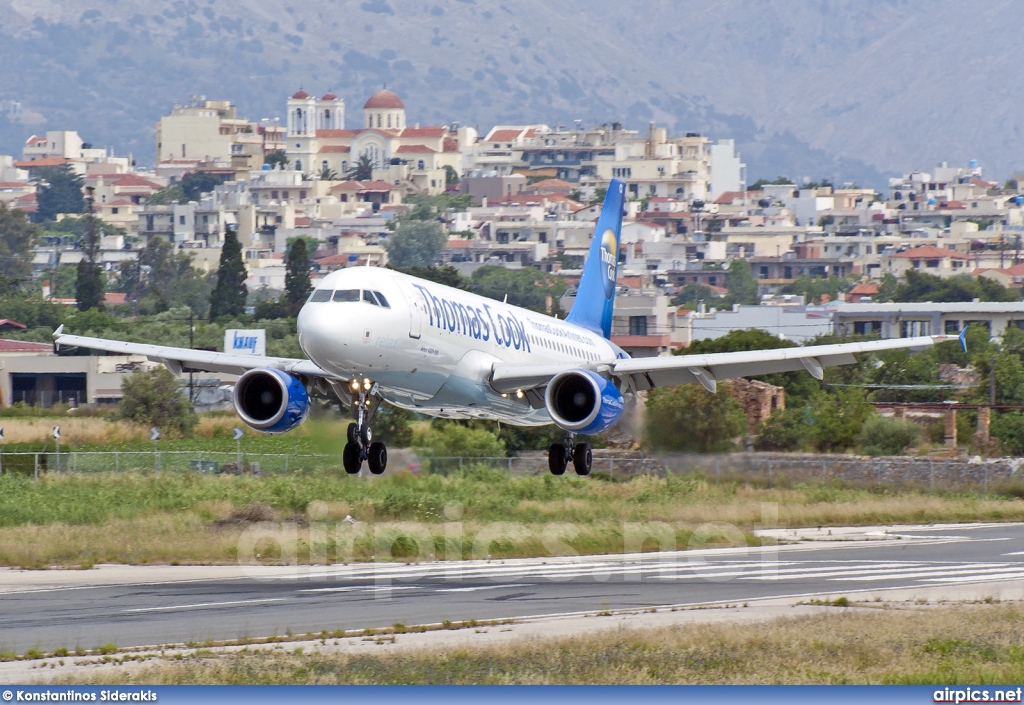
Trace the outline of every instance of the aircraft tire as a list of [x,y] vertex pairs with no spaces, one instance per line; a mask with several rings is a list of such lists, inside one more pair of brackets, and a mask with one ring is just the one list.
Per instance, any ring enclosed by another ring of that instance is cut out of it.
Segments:
[[387,465],[387,450],[384,443],[379,441],[370,444],[368,452],[368,466],[371,473],[377,475],[384,473]]
[[576,474],[582,476],[586,476],[590,474],[592,465],[592,450],[588,443],[583,442],[576,445],[573,451],[573,463]]
[[362,460],[360,457],[360,448],[358,444],[350,442],[345,445],[343,453],[343,465],[347,474],[354,475],[359,473],[362,465]]
[[563,475],[567,467],[568,459],[566,456],[566,450],[564,444],[552,444],[549,449],[549,469],[552,474],[558,476]]
[[358,435],[357,426],[355,422],[348,424],[347,431],[347,439],[348,443],[358,443]]

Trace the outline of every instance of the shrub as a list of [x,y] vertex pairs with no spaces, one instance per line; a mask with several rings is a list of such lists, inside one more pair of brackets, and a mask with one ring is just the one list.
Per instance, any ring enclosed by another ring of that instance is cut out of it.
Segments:
[[472,428],[456,423],[441,423],[430,428],[415,439],[415,445],[423,450],[426,455],[446,457],[458,456],[465,457],[499,457],[505,455],[505,446],[495,434],[484,429]]
[[810,428],[807,424],[807,408],[790,408],[781,411],[777,411],[762,423],[755,447],[762,451],[792,451],[803,450],[808,446],[810,439]]
[[696,452],[701,453],[724,452],[734,449],[733,437],[744,435],[746,428],[746,420],[742,408],[729,392],[727,383],[719,384],[718,392],[713,394],[696,384],[657,388],[649,391],[646,408],[645,444],[655,450]]
[[181,391],[176,378],[164,366],[148,371],[138,371],[124,378],[122,384],[123,398],[120,411],[121,417],[132,422],[160,427],[165,430],[172,430],[186,436],[198,424],[198,418],[189,401]]
[[889,417],[875,416],[866,421],[863,425],[857,440],[859,448],[865,453],[873,456],[890,455],[900,455],[908,448],[917,443],[921,436],[921,428],[915,424]]
[[1015,456],[1024,455],[1024,413],[1017,411],[1009,411],[1007,412],[998,412],[992,419],[990,425],[990,434],[1001,442],[1005,450]]

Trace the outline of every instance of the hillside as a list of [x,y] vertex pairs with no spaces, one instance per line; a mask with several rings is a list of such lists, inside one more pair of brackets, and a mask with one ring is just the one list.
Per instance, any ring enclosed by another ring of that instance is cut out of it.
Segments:
[[1019,166],[1021,139],[1012,77],[1024,51],[1013,35],[1024,6],[1001,0],[977,6],[940,0],[926,6],[901,0],[821,2],[678,2],[674,0],[564,2],[459,0],[314,0],[268,4],[252,0],[163,0],[141,4],[124,0],[0,0],[0,101],[20,100],[30,124],[0,123],[0,153],[20,153],[21,144],[34,129],[77,129],[92,142],[135,154],[140,163],[152,162],[154,122],[174,104],[195,95],[232,99],[249,118],[283,115],[285,97],[302,85],[312,92],[332,90],[346,98],[348,122],[357,121],[363,100],[384,82],[406,99],[410,120],[438,124],[455,120],[485,128],[496,122],[600,123],[618,119],[639,130],[652,118],[678,131],[702,131],[715,138],[736,137],[752,181],[760,176],[843,177],[878,185],[883,174],[978,158],[991,176],[1004,178]]

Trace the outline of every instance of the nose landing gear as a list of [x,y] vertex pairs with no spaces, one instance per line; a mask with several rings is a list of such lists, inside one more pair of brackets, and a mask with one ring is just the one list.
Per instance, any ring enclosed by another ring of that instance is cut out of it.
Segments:
[[371,473],[378,475],[385,471],[387,464],[387,450],[385,444],[379,441],[373,442],[370,424],[381,403],[381,398],[378,392],[378,385],[365,378],[362,382],[354,378],[350,384],[352,399],[351,407],[356,420],[348,426],[346,443],[343,453],[343,467],[348,474],[358,474],[365,460]]
[[571,460],[577,475],[584,476],[589,475],[592,465],[592,449],[587,442],[575,443],[575,434],[568,434],[562,443],[552,444],[549,449],[549,470],[554,475],[559,476],[564,474]]

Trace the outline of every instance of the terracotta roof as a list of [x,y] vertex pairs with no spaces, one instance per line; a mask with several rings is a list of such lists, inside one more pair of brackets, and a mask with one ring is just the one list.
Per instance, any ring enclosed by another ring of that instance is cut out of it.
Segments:
[[105,181],[110,181],[114,187],[137,186],[143,186],[155,189],[163,188],[160,184],[135,174],[120,174],[116,175],[106,175],[102,177]]
[[425,145],[401,145],[396,151],[396,153],[435,153],[437,151]]
[[743,199],[745,196],[745,192],[725,191],[713,202],[717,204],[726,204],[724,205],[732,204],[734,201]]
[[45,144],[47,140],[45,136],[31,135],[26,141],[26,145],[32,145]]
[[459,147],[458,140],[450,137],[446,137],[443,141],[443,152],[455,152],[459,151]]
[[103,303],[106,305],[119,305],[127,303],[127,293],[111,292],[107,292],[104,296]]
[[362,187],[361,182],[349,180],[338,183],[328,190],[333,191],[337,190],[340,191],[359,191]]
[[928,245],[930,246],[923,246],[892,255],[894,258],[913,259],[942,258],[949,257],[966,260],[970,258],[955,251]]
[[22,182],[0,182],[0,188],[26,188],[30,187],[30,184]]
[[347,153],[351,151],[351,147],[346,145],[324,145],[319,150],[320,153]]
[[405,107],[403,102],[398,95],[386,89],[382,89],[371,96],[364,105],[364,109],[404,109]]
[[337,96],[331,92],[329,92],[325,94],[321,97],[322,102],[323,101],[330,101],[337,100]]
[[536,182],[528,186],[525,190],[535,193],[559,192],[564,193],[573,189],[574,185],[561,179],[551,178]]
[[429,126],[427,127],[409,127],[405,128],[400,131],[400,136],[404,138],[440,138],[446,136],[447,132],[446,128],[442,126]]
[[352,181],[351,180],[341,182],[331,187],[330,191],[340,190],[351,191],[364,191],[397,190],[401,187],[382,181]]
[[26,341],[4,339],[0,339],[0,353],[13,352],[52,352],[53,348],[52,344],[39,343]]
[[359,134],[360,130],[340,129],[321,129],[316,131],[316,137],[321,138],[352,138]]
[[715,293],[721,296],[723,296],[729,293],[729,291],[727,288],[718,286],[711,285],[707,285],[709,289],[710,289]]
[[306,99],[312,97],[303,90],[299,90],[290,97],[293,99]]
[[0,319],[0,327],[13,327],[21,329],[25,329],[28,327],[26,325],[9,319]]
[[471,247],[474,241],[462,239],[458,239],[456,240],[451,240],[447,241],[446,246],[447,249],[463,249]]
[[872,296],[878,293],[878,286],[875,284],[866,283],[868,284],[860,284],[851,289],[848,293],[848,295],[859,296]]
[[523,131],[522,129],[498,129],[491,132],[484,141],[491,142],[512,142],[519,138]]
[[136,205],[132,201],[125,199],[119,199],[114,201],[100,205],[107,206]]
[[47,157],[36,160],[31,160],[15,161],[14,166],[18,168],[36,168],[52,166],[59,166],[70,162],[66,159],[61,157]]
[[297,216],[294,221],[296,227],[309,227],[311,220],[309,217]]
[[1001,273],[1010,276],[1024,276],[1024,264],[1020,264],[1000,269],[1000,268],[978,268],[971,273],[975,276],[983,272],[992,271]]

